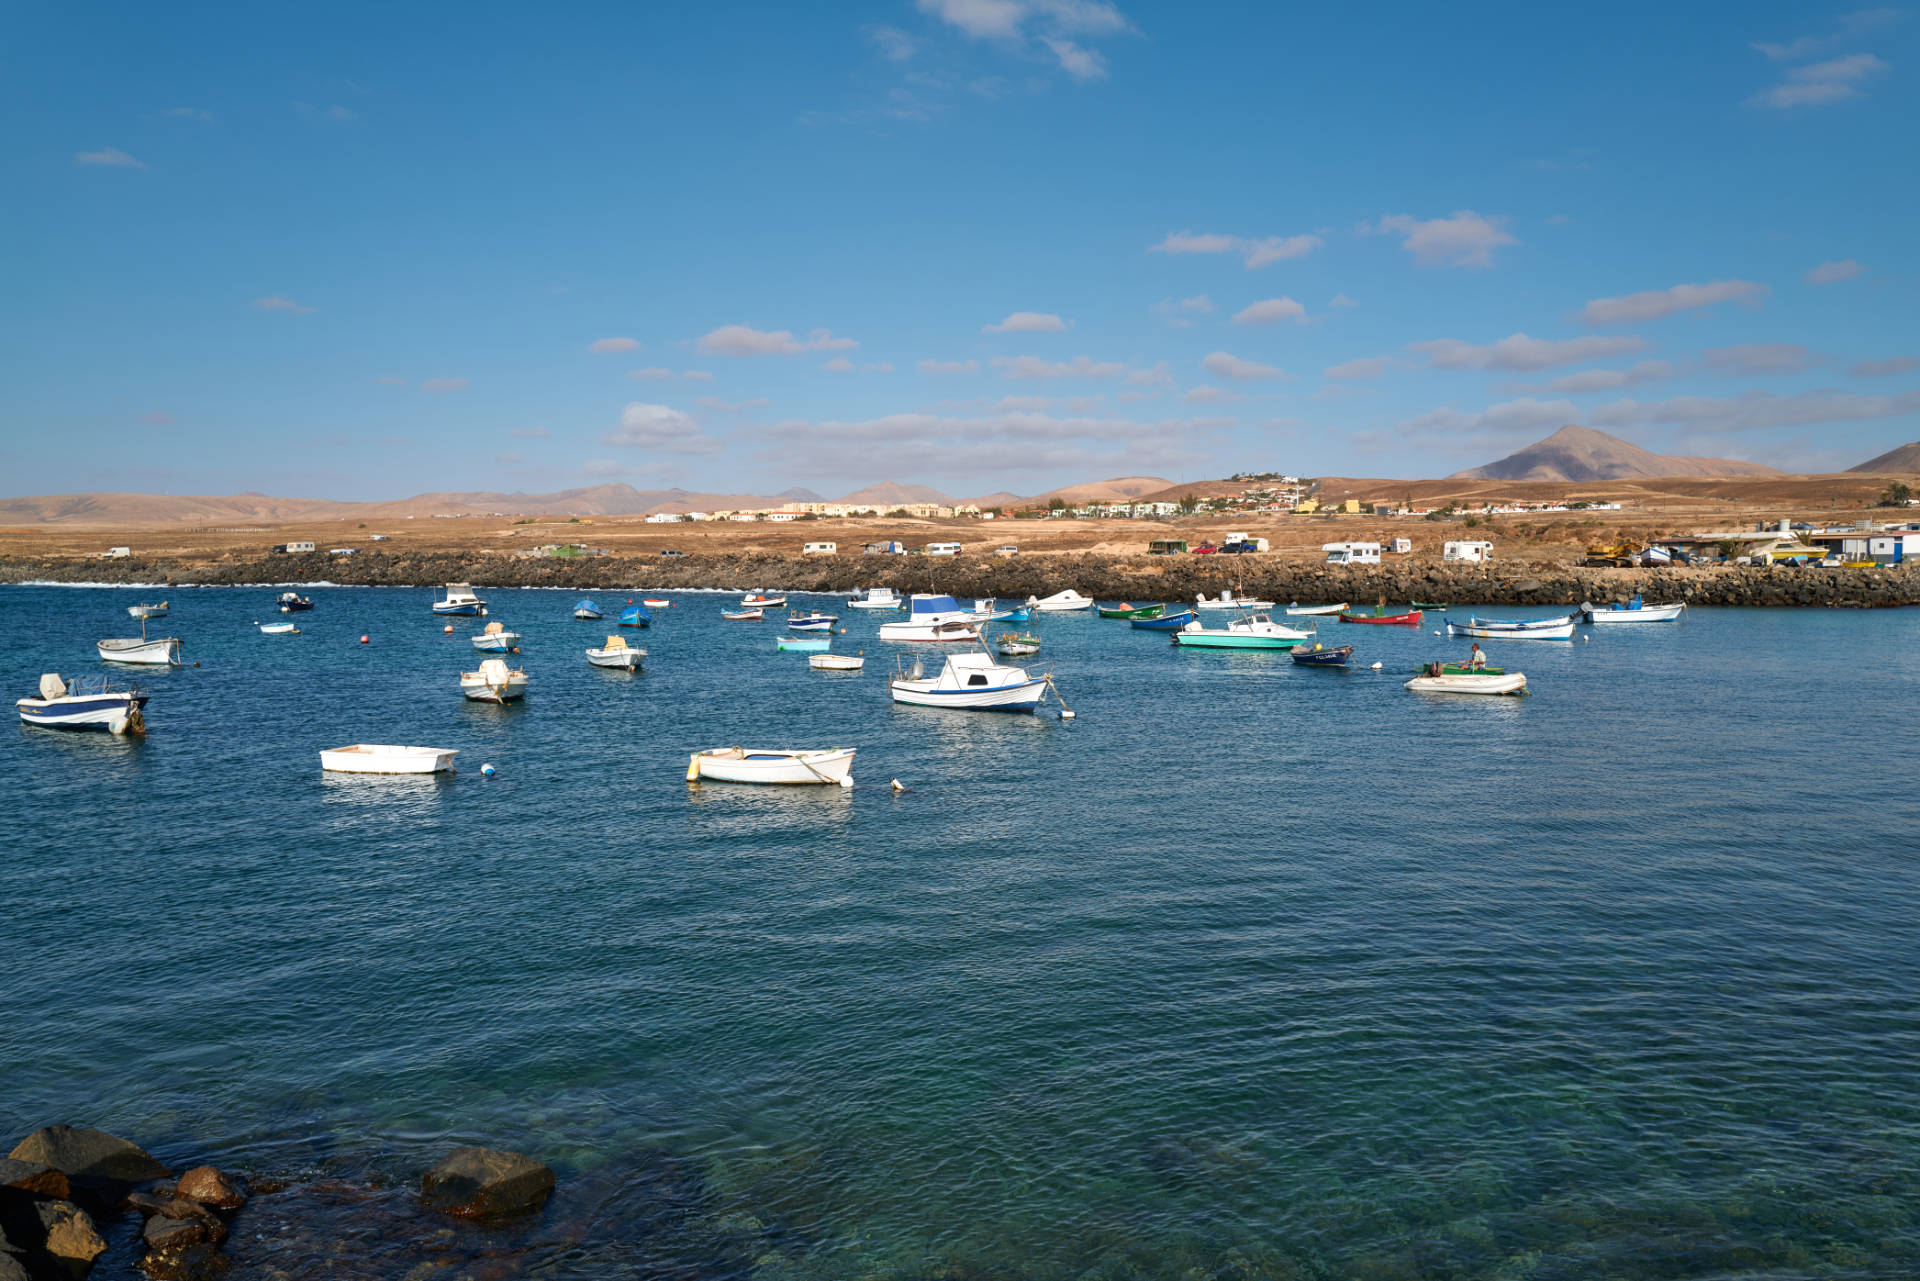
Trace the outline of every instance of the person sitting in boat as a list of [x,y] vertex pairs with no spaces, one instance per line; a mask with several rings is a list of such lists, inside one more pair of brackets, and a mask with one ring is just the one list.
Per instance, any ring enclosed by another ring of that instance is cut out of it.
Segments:
[[1471,670],[1478,671],[1486,666],[1486,656],[1476,641],[1472,646],[1471,654],[1467,665]]

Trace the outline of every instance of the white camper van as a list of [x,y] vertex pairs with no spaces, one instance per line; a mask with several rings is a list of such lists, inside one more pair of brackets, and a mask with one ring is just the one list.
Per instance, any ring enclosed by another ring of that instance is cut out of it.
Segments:
[[829,541],[817,541],[804,543],[802,555],[837,555],[837,543]]
[[1327,553],[1326,562],[1330,564],[1379,564],[1381,560],[1381,544],[1370,542],[1339,542],[1324,544],[1322,550]]
[[1445,543],[1443,551],[1443,560],[1451,562],[1484,563],[1493,560],[1493,543],[1485,541],[1450,541]]

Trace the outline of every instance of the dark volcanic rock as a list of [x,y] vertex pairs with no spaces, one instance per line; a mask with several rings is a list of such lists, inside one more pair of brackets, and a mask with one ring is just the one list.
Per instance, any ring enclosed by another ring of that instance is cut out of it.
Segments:
[[166,1252],[182,1250],[189,1246],[204,1244],[215,1244],[226,1235],[224,1227],[209,1217],[193,1214],[177,1217],[159,1213],[146,1221],[142,1236],[150,1251]]
[[213,1166],[200,1166],[188,1170],[179,1179],[177,1191],[179,1196],[215,1208],[231,1210],[243,1206],[247,1199],[245,1192],[236,1181]]
[[8,1189],[34,1196],[64,1199],[71,1193],[69,1181],[63,1173],[42,1163],[0,1158],[0,1189]]
[[524,1155],[477,1147],[456,1148],[423,1178],[422,1199],[433,1208],[464,1218],[493,1218],[528,1212],[542,1207],[556,1184],[552,1170]]
[[17,1145],[9,1155],[13,1160],[38,1163],[60,1171],[71,1179],[136,1183],[167,1176],[169,1170],[137,1145],[98,1130],[56,1124],[36,1131]]
[[83,1271],[107,1249],[106,1243],[88,1214],[77,1206],[64,1200],[40,1202],[37,1208],[44,1234],[42,1249],[57,1260],[78,1265]]

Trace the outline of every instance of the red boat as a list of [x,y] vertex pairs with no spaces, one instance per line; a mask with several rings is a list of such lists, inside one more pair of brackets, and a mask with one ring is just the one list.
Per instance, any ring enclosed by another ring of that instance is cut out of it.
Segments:
[[1347,613],[1339,614],[1338,619],[1340,623],[1419,625],[1422,620],[1422,612],[1417,609],[1403,614],[1388,614],[1378,613],[1370,615]]

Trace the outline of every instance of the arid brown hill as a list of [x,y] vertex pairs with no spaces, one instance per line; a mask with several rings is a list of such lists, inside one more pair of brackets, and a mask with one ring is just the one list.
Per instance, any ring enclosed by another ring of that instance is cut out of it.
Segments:
[[1920,473],[1920,441],[1913,441],[1849,469],[1848,473],[1894,474]]
[[1471,479],[1562,481],[1595,481],[1670,476],[1777,475],[1777,470],[1759,464],[1722,459],[1661,456],[1602,432],[1570,424],[1549,437],[1491,464],[1453,474],[1454,478]]

